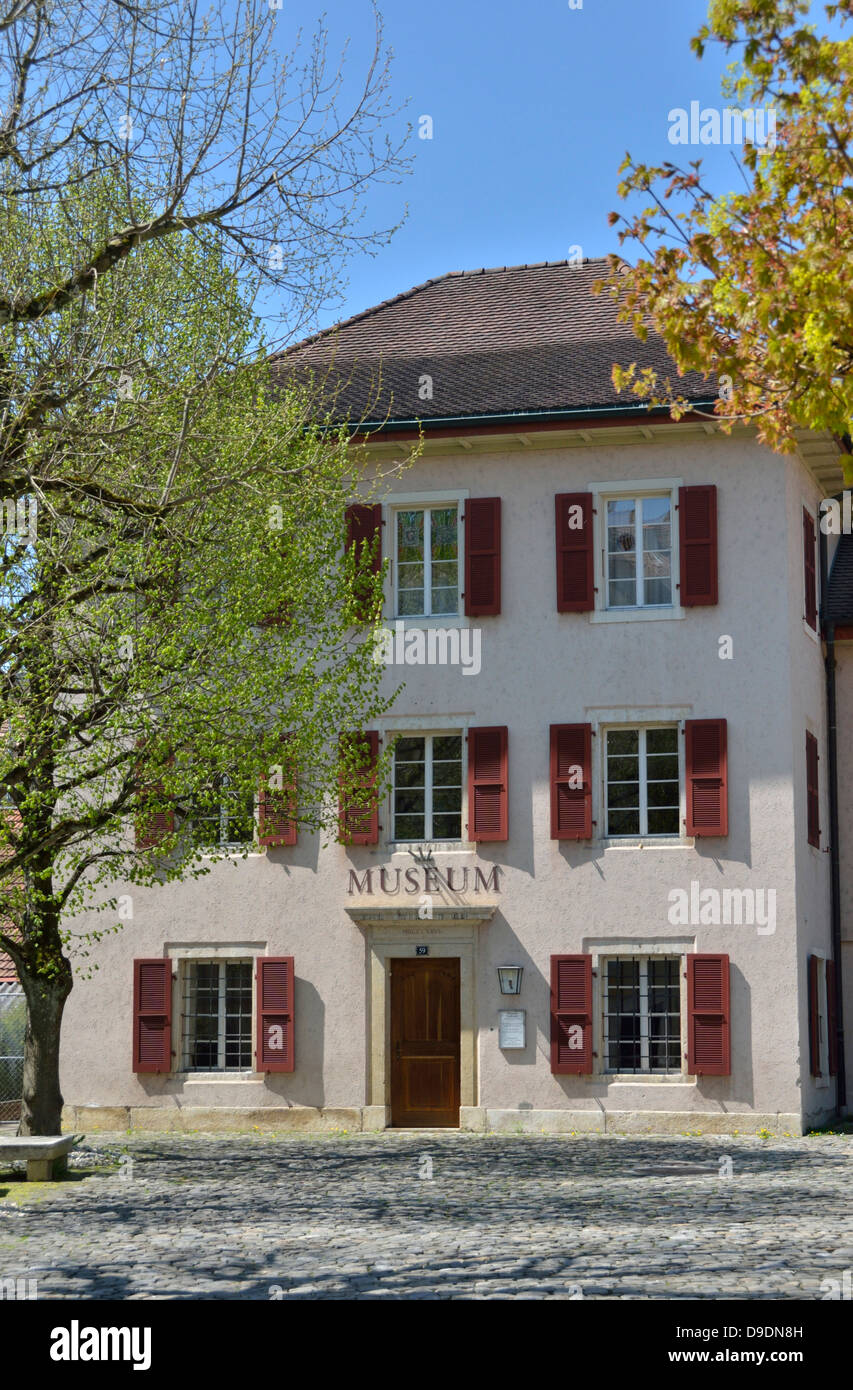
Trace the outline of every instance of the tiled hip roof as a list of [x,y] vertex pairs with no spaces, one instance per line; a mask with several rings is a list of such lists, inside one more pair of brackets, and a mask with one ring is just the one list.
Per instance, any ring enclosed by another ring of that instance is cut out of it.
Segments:
[[642,343],[616,317],[616,307],[607,292],[594,296],[591,284],[607,274],[607,262],[598,260],[579,263],[563,262],[449,274],[414,288],[296,346],[273,361],[277,377],[293,373],[323,378],[323,397],[336,421],[434,422],[482,417],[638,409],[633,395],[616,393],[612,380],[613,364],[650,366],[676,384],[680,394],[693,401],[713,399],[713,380],[692,372],[680,380],[661,340],[652,334]]

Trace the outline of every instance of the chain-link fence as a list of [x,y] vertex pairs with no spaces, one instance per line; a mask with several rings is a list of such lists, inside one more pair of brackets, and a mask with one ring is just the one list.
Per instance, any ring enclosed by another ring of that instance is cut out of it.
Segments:
[[17,982],[0,982],[0,1122],[20,1120],[23,1073],[23,1059],[26,1018],[26,1005],[24,993]]

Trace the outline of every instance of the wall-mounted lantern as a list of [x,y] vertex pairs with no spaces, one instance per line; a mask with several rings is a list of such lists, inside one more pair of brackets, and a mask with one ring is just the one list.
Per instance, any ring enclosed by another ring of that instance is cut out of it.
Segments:
[[521,988],[523,967],[516,965],[505,965],[497,967],[501,993],[505,995],[519,995]]

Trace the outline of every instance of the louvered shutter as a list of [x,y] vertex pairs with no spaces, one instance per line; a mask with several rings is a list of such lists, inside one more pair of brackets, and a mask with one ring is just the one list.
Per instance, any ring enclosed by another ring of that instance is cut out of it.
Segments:
[[139,958],[134,960],[133,1035],[133,1072],[138,1073],[168,1073],[172,1071],[171,1033],[172,1011],[172,970],[170,960],[161,958]]
[[[293,612],[293,602],[288,598],[282,598],[270,610],[261,615],[256,626],[263,628],[281,627],[290,622]],[[272,532],[270,544],[283,546],[284,542],[277,533]]]
[[836,968],[834,960],[827,960],[825,965],[826,977],[828,1050],[828,1066],[830,1076],[836,1076],[838,1069],[838,1044],[837,1021]]
[[729,956],[722,954],[689,954],[687,959],[688,1003],[688,1072],[697,1075],[729,1075],[731,1070]]
[[[146,797],[154,800],[163,793],[163,783],[157,779],[144,785],[139,785],[138,797],[141,807],[135,823],[135,840],[136,848],[142,850],[158,848],[165,839],[174,832],[175,824],[174,813],[170,810],[163,810],[147,814],[144,809]],[[141,774],[137,774],[137,782],[140,782]],[[174,759],[169,758],[170,765]]]
[[[355,549],[359,566],[365,574],[379,575],[382,564],[382,548],[381,541],[382,505],[354,504],[346,508],[346,544],[348,549]],[[371,616],[370,592],[361,592],[357,582],[356,589],[359,621],[367,622]]]
[[262,777],[259,784],[258,825],[258,840],[261,848],[275,848],[297,845],[298,825],[296,817],[296,785],[292,784],[279,790],[269,787],[267,778]]
[[819,998],[819,959],[813,955],[808,956],[808,1015],[810,1075],[815,1076],[821,1076],[820,1061],[820,1021]]
[[718,558],[716,485],[687,486],[679,489],[680,589],[680,601],[683,606],[715,605],[718,601]]
[[465,548],[465,580],[464,611],[467,616],[488,616],[501,614],[501,498],[496,498],[470,499],[465,503],[464,520]]
[[590,1074],[593,1069],[593,1048],[592,957],[588,954],[551,955],[551,1071],[555,1074]]
[[294,1022],[294,957],[259,957],[257,963],[256,986],[256,1070],[260,1072],[293,1072],[295,1067]]
[[342,787],[339,802],[339,838],[342,843],[352,845],[369,845],[378,843],[379,835],[377,775],[376,769],[379,755],[379,734],[375,731],[361,733],[341,735],[342,743],[357,750],[361,770],[357,779],[359,786],[364,788],[363,794],[346,795],[346,789]]
[[550,734],[551,839],[588,840],[592,835],[591,724],[551,725]]
[[727,723],[725,719],[685,720],[686,810],[686,831],[688,835],[722,837],[728,835],[727,806]]
[[468,735],[468,825],[469,840],[477,842],[506,841],[508,837],[508,731],[506,727],[470,728]]
[[258,620],[257,626],[263,628],[280,627],[285,625],[289,620],[292,610],[292,605],[284,599],[276,608],[265,614]]
[[806,731],[806,771],[807,793],[807,833],[808,843],[816,848],[820,848],[820,816],[818,768],[819,762],[818,743],[814,735]]
[[[159,847],[167,837],[174,832],[174,813],[170,811],[160,811],[147,816],[143,815],[138,818],[136,824],[136,848],[146,850]],[[151,794],[156,795],[161,789],[161,783],[151,784]]]
[[592,495],[588,493],[559,494],[555,497],[556,529],[557,608],[559,612],[576,612],[589,611],[594,608],[594,548]]
[[804,589],[805,621],[813,630],[817,630],[817,596],[816,573],[816,533],[814,519],[804,507],[803,514],[804,573]]

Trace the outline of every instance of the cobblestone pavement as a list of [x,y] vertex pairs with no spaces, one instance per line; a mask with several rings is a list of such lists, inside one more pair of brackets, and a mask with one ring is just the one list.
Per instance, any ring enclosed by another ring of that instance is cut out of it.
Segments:
[[92,1139],[73,1157],[77,1169],[100,1168],[93,1176],[29,1194],[0,1175],[0,1278],[38,1279],[38,1298],[332,1298],[437,1298],[822,1299],[835,1279],[848,1296],[853,1275],[853,1136],[818,1136],[806,1139],[473,1136],[447,1132],[389,1133],[381,1135],[281,1136],[114,1136]]

